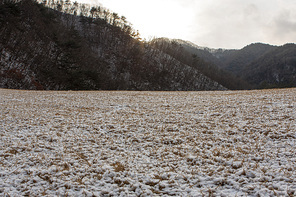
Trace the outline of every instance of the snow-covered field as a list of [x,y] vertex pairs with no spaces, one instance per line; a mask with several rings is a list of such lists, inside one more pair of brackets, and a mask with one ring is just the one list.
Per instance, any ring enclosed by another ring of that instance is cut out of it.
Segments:
[[296,89],[253,91],[191,92],[82,92],[22,91],[0,89],[0,196],[175,196],[296,196]]

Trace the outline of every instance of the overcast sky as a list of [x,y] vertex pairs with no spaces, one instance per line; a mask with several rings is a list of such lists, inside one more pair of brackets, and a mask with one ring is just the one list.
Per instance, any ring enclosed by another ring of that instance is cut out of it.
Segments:
[[132,23],[135,29],[139,30],[141,37],[148,39],[152,37],[160,37],[177,38],[190,41],[198,45],[216,48],[241,48],[251,43],[260,42],[276,45],[281,45],[287,43],[296,43],[296,0],[79,0],[79,2],[97,4],[99,3],[110,10],[126,17],[128,21]]

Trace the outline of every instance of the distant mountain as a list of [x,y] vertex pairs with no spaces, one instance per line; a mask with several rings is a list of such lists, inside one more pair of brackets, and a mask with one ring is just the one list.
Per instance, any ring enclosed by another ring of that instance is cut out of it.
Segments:
[[248,65],[270,51],[276,48],[278,48],[277,47],[266,44],[258,43],[254,43],[256,44],[251,44],[245,47],[240,50],[225,50],[221,53],[213,53],[214,56],[219,57],[218,59],[220,60],[220,64],[223,68],[236,74],[241,75],[242,70]]
[[171,55],[151,46],[147,43],[140,41],[139,34],[130,26],[125,17],[120,17],[117,13],[112,13],[107,9],[97,6],[91,7],[87,5],[75,3],[49,0],[41,3],[31,0],[2,0],[0,6],[0,88],[60,90],[223,90],[228,89],[204,74],[198,69],[199,65],[193,67],[175,58]]
[[296,87],[296,44],[285,44],[285,45],[273,48],[274,49],[268,51],[247,65],[242,69],[241,74],[246,80],[253,84],[257,87],[262,88],[271,88],[292,87]]
[[260,43],[251,44],[239,50],[213,49],[198,46],[190,42],[179,40],[172,40],[178,43],[188,52],[198,57],[204,61],[213,64],[219,68],[231,73],[246,82],[242,89],[257,88],[269,88],[292,87],[296,87],[296,44],[288,44],[281,46],[276,46]]
[[230,50],[216,49],[212,49],[205,47],[201,47],[189,42],[177,39],[159,38],[150,41],[150,45],[170,55],[181,62],[193,68],[197,69],[209,78],[213,79],[224,86],[228,88],[233,90],[244,89],[249,89],[252,87],[248,83],[241,78],[223,68],[223,62],[221,62],[219,58],[216,57],[219,52],[225,54],[233,52]]

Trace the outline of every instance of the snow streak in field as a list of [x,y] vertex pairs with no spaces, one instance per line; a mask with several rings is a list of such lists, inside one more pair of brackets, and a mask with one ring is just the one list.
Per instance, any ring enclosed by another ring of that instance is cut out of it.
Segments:
[[296,89],[282,89],[284,90],[205,92],[43,92],[8,90],[0,90],[0,196],[93,196],[203,196],[296,196],[296,152],[295,148],[296,136]]

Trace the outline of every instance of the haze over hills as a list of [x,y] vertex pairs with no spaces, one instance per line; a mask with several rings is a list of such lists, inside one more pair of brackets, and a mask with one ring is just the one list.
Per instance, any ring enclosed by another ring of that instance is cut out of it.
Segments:
[[0,48],[1,52],[0,67],[0,87],[5,88],[58,90],[190,90],[210,90],[243,89],[275,87],[291,87],[296,86],[296,50],[295,44],[288,44],[280,47],[257,43],[249,45],[240,50],[212,49],[198,46],[186,41],[161,38],[155,39],[148,42],[141,41],[139,35],[127,21],[125,17],[121,17],[105,8],[97,6],[92,7],[82,4],[68,2],[59,3],[49,0],[40,4],[30,0],[15,1],[11,0],[2,0],[0,4]]

